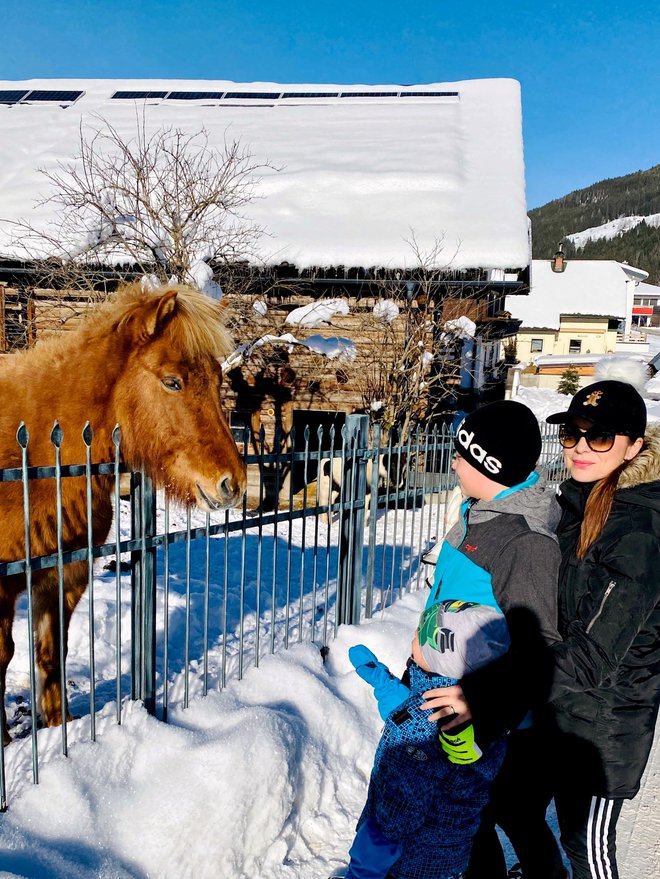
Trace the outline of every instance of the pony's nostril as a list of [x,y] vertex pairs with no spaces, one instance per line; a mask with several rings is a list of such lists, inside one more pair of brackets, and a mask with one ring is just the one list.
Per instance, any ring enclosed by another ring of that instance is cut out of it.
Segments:
[[245,494],[247,486],[247,475],[244,467],[241,473],[236,474],[228,473],[217,481],[217,494],[223,503],[230,505],[238,504]]
[[227,476],[219,481],[218,485],[218,489],[221,496],[228,499],[233,498],[235,492],[235,488],[234,483],[231,477]]

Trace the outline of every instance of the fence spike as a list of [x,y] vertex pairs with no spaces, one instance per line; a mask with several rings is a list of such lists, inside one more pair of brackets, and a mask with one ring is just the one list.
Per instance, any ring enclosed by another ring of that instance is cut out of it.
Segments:
[[93,437],[93,431],[91,425],[88,420],[85,424],[82,434],[83,441],[88,448],[90,448],[92,443]]
[[29,433],[27,428],[24,422],[21,422],[17,431],[16,437],[19,444],[23,449],[27,448],[29,440]]
[[57,420],[55,420],[54,425],[51,432],[50,439],[53,445],[58,449],[61,445],[63,437],[63,432]]

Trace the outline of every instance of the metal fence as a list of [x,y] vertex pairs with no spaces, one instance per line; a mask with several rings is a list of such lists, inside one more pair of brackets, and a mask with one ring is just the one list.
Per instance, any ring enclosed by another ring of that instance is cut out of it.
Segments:
[[[25,573],[27,590],[17,609],[17,627],[25,634],[25,643],[9,669],[5,697],[14,739],[31,739],[31,781],[39,782],[39,741],[30,572],[36,569],[57,568],[60,614],[63,610],[64,573],[68,562],[85,561],[88,567],[88,587],[71,621],[67,656],[62,649],[62,683],[72,715],[89,718],[88,736],[96,739],[96,712],[112,710],[119,724],[126,699],[142,699],[150,712],[166,722],[171,705],[188,706],[190,699],[224,687],[229,678],[241,678],[248,666],[258,666],[261,657],[307,640],[325,651],[341,623],[360,623],[424,581],[422,554],[445,533],[444,498],[455,482],[450,466],[454,436],[446,427],[419,428],[403,439],[370,431],[367,416],[350,416],[342,429],[291,432],[279,452],[266,453],[263,432],[255,441],[246,434],[243,441],[245,462],[256,477],[257,497],[241,509],[212,515],[173,507],[143,474],[131,474],[130,501],[121,498],[121,435],[116,429],[114,461],[91,462],[91,430],[86,428],[87,461],[77,467],[61,465],[62,434],[57,425],[53,431],[53,467],[28,467],[29,438],[23,426],[17,434],[23,466],[0,471],[1,482],[22,482],[27,558],[0,564],[0,576]],[[33,479],[53,479],[57,488],[57,553],[33,559],[30,553],[30,484]],[[62,483],[74,477],[87,479],[88,539],[78,549],[65,551],[62,546]],[[96,547],[91,540],[92,479],[101,474],[114,479],[115,522],[109,543]],[[565,476],[555,430],[546,430],[541,464],[553,482]],[[324,504],[319,497],[319,474],[335,470],[334,493]],[[4,752],[0,757],[0,808],[6,808],[8,784]],[[60,730],[62,753],[68,754],[67,723]]]

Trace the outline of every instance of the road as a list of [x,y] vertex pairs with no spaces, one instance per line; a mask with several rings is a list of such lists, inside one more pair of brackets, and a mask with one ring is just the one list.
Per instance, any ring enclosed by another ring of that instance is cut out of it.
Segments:
[[650,759],[642,783],[641,791],[633,801],[626,801],[618,825],[618,859],[620,872],[622,879],[660,879],[660,723],[656,728],[656,734]]

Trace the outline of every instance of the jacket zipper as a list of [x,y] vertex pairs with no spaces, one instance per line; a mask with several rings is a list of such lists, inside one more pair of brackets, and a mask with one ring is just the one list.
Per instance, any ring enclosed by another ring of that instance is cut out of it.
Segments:
[[603,596],[596,614],[589,623],[586,628],[586,633],[588,634],[601,615],[608,597],[617,584],[615,580],[610,580]]

